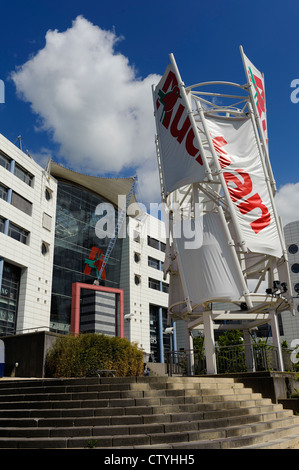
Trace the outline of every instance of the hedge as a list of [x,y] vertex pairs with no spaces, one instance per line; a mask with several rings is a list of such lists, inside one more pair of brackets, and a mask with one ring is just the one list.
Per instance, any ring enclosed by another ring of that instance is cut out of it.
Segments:
[[87,333],[76,336],[69,335],[59,338],[48,352],[46,359],[46,377],[86,377],[94,375],[96,369],[116,370],[116,376],[122,377],[142,375],[143,371],[143,353],[138,349],[136,345],[130,343],[126,338],[112,337],[103,334]]

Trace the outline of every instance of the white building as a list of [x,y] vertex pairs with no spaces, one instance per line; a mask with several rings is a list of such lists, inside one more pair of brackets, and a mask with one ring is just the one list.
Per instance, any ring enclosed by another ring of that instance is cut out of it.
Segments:
[[[119,212],[118,197],[128,194],[133,178],[102,178],[80,174],[49,161],[46,171],[4,137],[0,137],[0,334],[25,333],[34,330],[48,330],[66,333],[70,330],[72,310],[72,287],[74,283],[94,284],[98,274],[98,264],[106,252],[110,241],[109,237],[100,238],[97,228],[101,204],[112,207],[117,216]],[[165,242],[165,232],[164,223],[152,216],[141,212],[138,218],[127,217],[127,236],[118,238],[112,251],[100,284],[109,288],[124,289],[124,334],[141,348],[148,357],[152,354],[152,358],[158,362],[164,362],[164,352],[170,348],[168,335],[164,334],[167,318],[168,296],[168,283],[163,278],[163,266]],[[131,211],[139,207],[133,195]],[[120,334],[115,326],[115,334]]]
[[289,346],[294,339],[299,339],[299,221],[295,221],[288,224],[284,227],[284,232],[289,263],[290,271],[291,284],[289,287],[292,293],[294,304],[295,316],[291,315],[290,312],[282,312],[283,335]]
[[158,362],[164,362],[166,352],[170,350],[170,337],[165,331],[167,326],[168,292],[169,286],[167,277],[164,281],[163,272],[163,265],[165,256],[166,240],[165,224],[152,215],[143,213],[135,219],[130,218],[128,228],[129,237],[125,240],[127,248],[123,250],[123,256],[127,257],[126,262],[121,264],[126,268],[122,272],[121,285],[125,292],[130,292],[125,298],[125,311],[129,313],[125,317],[125,329],[126,335],[132,342],[136,342],[145,351],[151,353],[152,359]]
[[44,171],[40,166],[0,134],[0,283],[1,287],[0,310],[0,331],[4,333],[19,331],[23,332],[27,329],[44,327],[49,325],[49,314],[51,301],[55,222],[56,196],[57,185],[55,180]]

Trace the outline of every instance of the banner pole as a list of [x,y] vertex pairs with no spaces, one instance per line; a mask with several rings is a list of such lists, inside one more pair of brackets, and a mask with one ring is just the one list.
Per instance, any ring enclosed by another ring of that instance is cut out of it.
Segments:
[[284,246],[284,239],[281,228],[280,223],[276,209],[274,198],[269,182],[270,178],[267,172],[267,168],[263,159],[262,156],[263,155],[256,124],[254,117],[254,113],[252,107],[252,105],[249,101],[248,105],[250,117],[254,131],[259,152],[259,154],[265,177],[272,208],[279,236],[282,253],[285,259],[286,253]]
[[235,213],[235,209],[231,200],[225,180],[223,174],[222,170],[219,164],[218,158],[211,138],[209,130],[207,126],[204,114],[202,107],[200,103],[198,103],[198,110],[203,127],[213,158],[220,180],[223,191],[228,205],[229,211],[233,221],[234,226],[236,230],[237,236],[237,242],[240,247],[242,251],[247,252],[247,248]]
[[[257,113],[256,107],[253,94],[253,86],[248,79],[248,77],[246,65],[245,54],[242,46],[240,45],[239,47],[243,65],[245,73],[247,85],[249,92],[250,100],[254,111],[254,115],[260,135],[262,142],[266,161],[273,193],[275,196],[276,192],[276,185],[269,157],[268,146],[267,141],[266,143],[264,132],[261,125],[261,121]],[[264,81],[264,77],[262,73],[263,81]],[[263,84],[264,87],[264,82]]]
[[[167,193],[166,195],[165,190],[164,181],[165,181],[163,168],[161,164],[160,151],[161,148],[159,144],[159,136],[160,135],[156,134],[156,151],[158,166],[159,175],[160,183],[161,196],[163,201],[165,202],[166,201]],[[156,125],[156,129],[159,130],[157,116],[155,105],[155,99],[154,95],[155,91],[155,87],[156,86],[152,85],[152,92],[153,100],[154,114]]]
[[199,147],[203,163],[208,180],[211,181],[213,180],[211,170],[208,163],[202,143],[198,133],[198,131],[190,103],[189,99],[186,92],[185,87],[180,75],[175,59],[173,54],[170,54],[169,56],[171,63],[175,70],[179,83],[178,85],[183,96],[187,108],[187,112],[190,119],[196,141]]

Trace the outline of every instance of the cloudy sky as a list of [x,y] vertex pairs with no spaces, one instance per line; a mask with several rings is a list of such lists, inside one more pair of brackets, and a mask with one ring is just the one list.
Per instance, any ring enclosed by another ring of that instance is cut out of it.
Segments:
[[154,140],[155,132],[151,86],[159,81],[169,61],[168,54],[173,52],[186,85],[208,80],[228,80],[244,84],[245,77],[239,50],[240,43],[251,61],[265,73],[270,155],[278,191],[276,203],[284,224],[299,218],[299,174],[297,137],[299,126],[299,103],[291,101],[291,92],[296,99],[296,89],[291,88],[291,81],[299,78],[298,35],[299,5],[293,0],[260,2],[253,0],[249,3],[242,0],[214,1],[212,7],[198,0],[163,2],[118,1],[113,2],[38,0],[18,1],[3,2],[0,23],[0,77],[5,83],[5,103],[0,105],[0,132],[14,143],[21,134],[23,147],[41,164],[45,165],[49,157],[77,171],[104,176],[138,176],[138,198],[147,205],[160,200],[160,192]]

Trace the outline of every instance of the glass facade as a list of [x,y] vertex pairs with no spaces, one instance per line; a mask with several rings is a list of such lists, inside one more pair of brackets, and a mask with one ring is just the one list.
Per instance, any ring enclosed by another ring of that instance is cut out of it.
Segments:
[[170,336],[165,331],[167,327],[167,309],[156,305],[150,304],[150,353],[152,357],[153,362],[164,362],[165,355],[171,350],[170,343]]
[[[97,237],[95,229],[97,223],[101,217],[105,217],[105,212],[100,216],[95,214],[96,208],[99,204],[107,202],[106,200],[84,188],[58,180],[54,255],[53,278],[50,326],[52,330],[68,333],[70,325],[71,311],[72,283],[77,282],[92,284],[97,278],[100,267],[110,241],[109,237],[101,238]],[[118,238],[105,268],[100,284],[109,287],[119,288],[121,259],[122,239]],[[115,217],[117,220],[117,210],[115,210]]]
[[[14,334],[16,330],[17,310],[18,302],[19,286],[20,282],[21,270],[19,267],[12,265],[4,261],[3,267],[2,280],[0,296],[0,333],[4,335],[7,334]],[[3,263],[3,259],[1,262]]]

